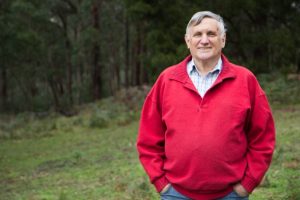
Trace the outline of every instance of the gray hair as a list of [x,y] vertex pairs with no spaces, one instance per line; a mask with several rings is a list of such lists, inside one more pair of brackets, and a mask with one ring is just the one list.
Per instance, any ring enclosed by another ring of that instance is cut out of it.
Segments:
[[220,32],[222,36],[224,35],[226,31],[225,24],[222,17],[221,16],[209,11],[201,11],[196,13],[192,16],[192,17],[187,25],[186,30],[186,34],[187,34],[189,29],[191,26],[195,26],[201,23],[201,21],[205,18],[211,18],[216,20],[217,22],[218,20],[218,24],[220,31]]

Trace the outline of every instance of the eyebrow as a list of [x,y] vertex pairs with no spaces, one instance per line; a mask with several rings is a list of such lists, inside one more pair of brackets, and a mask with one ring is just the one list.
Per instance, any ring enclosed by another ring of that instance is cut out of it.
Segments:
[[198,31],[194,32],[193,36],[194,35],[196,35],[200,33],[202,34],[204,32],[209,33],[213,33],[218,34],[219,31],[218,30],[214,31],[216,30],[212,30],[208,29],[210,30],[205,31],[207,30],[203,31]]

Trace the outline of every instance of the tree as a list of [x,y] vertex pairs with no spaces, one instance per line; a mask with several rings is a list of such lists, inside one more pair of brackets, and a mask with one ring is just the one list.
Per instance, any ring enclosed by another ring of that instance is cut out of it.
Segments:
[[[99,42],[95,42],[94,44],[93,51],[93,64],[92,68],[93,68],[92,72],[93,88],[93,96],[95,100],[98,99],[100,99],[101,95],[102,79],[101,75],[100,56],[100,46]],[[99,16],[99,12],[101,5],[102,1],[94,1],[92,6],[93,26],[93,27],[98,33],[99,35],[100,29]]]
[[298,36],[300,19],[300,0],[288,0],[284,1],[276,0],[247,0],[243,1],[229,0],[194,1],[190,0],[183,1],[177,0],[172,1],[128,0],[47,0],[43,1],[35,0],[1,0],[0,5],[0,111],[43,111],[52,108],[63,113],[72,110],[73,105],[89,102],[115,94],[121,87],[139,86],[143,84],[151,84],[164,68],[180,61],[189,53],[184,41],[185,28],[190,18],[196,11],[205,10],[210,10],[223,16],[228,29],[225,53],[234,62],[247,66],[255,73],[267,73],[276,72],[287,73],[300,71],[299,50],[300,40]]

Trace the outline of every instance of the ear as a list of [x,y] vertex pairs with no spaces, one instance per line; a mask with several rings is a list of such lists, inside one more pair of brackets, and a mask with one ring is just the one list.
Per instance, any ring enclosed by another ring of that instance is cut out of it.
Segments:
[[222,38],[222,48],[224,48],[226,43],[226,34],[225,32]]
[[185,36],[185,40],[188,50],[190,47],[190,39],[188,35],[186,33]]

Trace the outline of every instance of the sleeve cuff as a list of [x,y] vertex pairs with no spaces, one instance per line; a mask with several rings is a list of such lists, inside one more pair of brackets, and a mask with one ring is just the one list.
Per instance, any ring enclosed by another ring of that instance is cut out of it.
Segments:
[[246,189],[248,193],[252,193],[252,192],[259,183],[253,179],[249,177],[245,176],[243,180],[242,179],[241,183],[245,189]]
[[153,183],[158,193],[159,192],[160,192],[169,182],[164,175],[163,177],[162,177],[158,179],[154,182]]

